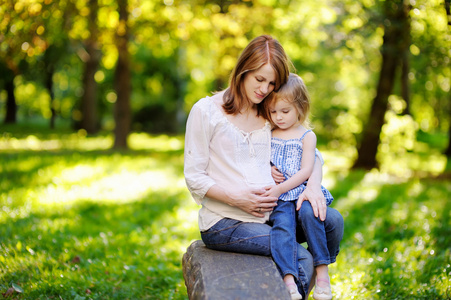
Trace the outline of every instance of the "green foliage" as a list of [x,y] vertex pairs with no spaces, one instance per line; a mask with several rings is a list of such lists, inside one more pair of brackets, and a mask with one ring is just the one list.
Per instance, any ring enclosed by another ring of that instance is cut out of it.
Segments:
[[[173,124],[176,131],[182,132],[186,115],[196,101],[214,91],[227,87],[228,77],[239,54],[251,39],[260,34],[270,34],[280,40],[294,64],[297,73],[303,77],[312,95],[312,121],[318,135],[335,147],[356,146],[366,122],[375,91],[377,77],[380,67],[380,55],[385,17],[381,8],[384,1],[361,0],[295,1],[178,1],[150,1],[129,1],[131,39],[129,48],[133,75],[132,109],[136,117],[132,129],[158,132],[169,130],[158,124],[146,124],[141,116],[156,107],[164,110],[163,116]],[[60,117],[76,121],[80,120],[79,100],[84,91],[81,81],[86,52],[84,42],[90,35],[87,19],[89,12],[88,2],[84,0],[44,1],[7,0],[0,5],[1,29],[0,47],[6,55],[0,60],[1,75],[0,83],[6,78],[6,68],[13,68],[15,75],[22,74],[16,81],[16,89],[19,105],[19,121],[31,115],[48,118],[50,114],[47,92],[43,87],[43,75],[50,63],[56,66],[54,81],[55,106]],[[411,94],[411,112],[415,129],[427,132],[446,132],[449,126],[450,56],[450,31],[446,22],[446,12],[442,1],[411,0],[411,37],[409,82]],[[112,74],[117,60],[114,38],[118,23],[117,3],[111,0],[99,1],[99,43],[102,50],[101,64],[95,78],[99,85],[99,109],[103,129],[112,130],[112,110],[117,97],[114,91]],[[405,100],[398,97],[390,111],[400,115],[400,108],[407,106]],[[4,116],[6,95],[3,91],[0,95],[0,114]],[[396,79],[394,95],[400,95],[400,83]],[[33,96],[26,92],[31,85],[36,92]],[[152,115],[146,122],[152,123]]]

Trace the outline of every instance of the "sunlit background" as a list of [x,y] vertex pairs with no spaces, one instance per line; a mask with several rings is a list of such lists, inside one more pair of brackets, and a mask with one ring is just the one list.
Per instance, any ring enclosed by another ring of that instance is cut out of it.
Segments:
[[[199,237],[196,205],[186,189],[183,174],[184,124],[192,105],[200,98],[227,87],[229,75],[239,54],[251,39],[261,34],[270,34],[281,42],[299,74],[308,86],[312,101],[311,120],[318,138],[318,147],[325,159],[323,184],[334,194],[333,207],[338,208],[345,218],[345,233],[337,263],[330,266],[335,299],[449,299],[451,295],[451,199],[450,127],[451,45],[449,0],[327,0],[283,1],[83,0],[9,0],[0,2],[0,236],[0,291],[4,297],[25,299],[188,299],[180,262],[187,247]],[[384,34],[395,21],[389,9],[402,6],[409,11],[402,37],[405,41],[389,93],[376,151],[376,165],[366,169],[352,168],[372,118],[372,106],[378,95],[377,85],[382,77]],[[124,124],[114,112],[124,100],[122,87],[127,79],[131,82],[130,113]],[[130,125],[125,146],[118,150],[115,146],[117,124]],[[118,61],[128,61],[129,78],[118,76]],[[123,7],[127,13],[127,21],[120,12]],[[120,47],[126,38],[128,47]]]

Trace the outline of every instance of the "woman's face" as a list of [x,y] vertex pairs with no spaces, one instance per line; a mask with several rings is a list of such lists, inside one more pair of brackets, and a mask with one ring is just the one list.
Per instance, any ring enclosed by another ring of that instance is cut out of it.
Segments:
[[269,64],[265,64],[257,70],[249,72],[245,75],[244,84],[244,89],[247,97],[252,104],[258,104],[262,102],[265,98],[268,95],[274,90],[276,79],[276,75],[274,69]]

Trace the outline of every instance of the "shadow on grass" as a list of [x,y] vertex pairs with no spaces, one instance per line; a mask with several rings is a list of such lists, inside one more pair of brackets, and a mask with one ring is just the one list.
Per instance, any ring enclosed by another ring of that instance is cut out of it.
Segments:
[[79,200],[74,203],[50,211],[46,210],[31,213],[27,218],[20,219],[14,222],[14,228],[16,232],[21,232],[24,237],[30,238],[37,235],[40,236],[46,235],[47,231],[42,231],[36,230],[36,224],[42,220],[47,220],[50,224],[54,224],[58,220],[64,218],[70,222],[62,223],[56,233],[61,236],[76,236],[80,238],[97,235],[101,232],[105,232],[112,231],[118,234],[126,234],[133,230],[147,226],[160,217],[164,213],[173,211],[179,203],[181,194],[169,195],[162,192],[151,192],[140,200],[117,204],[109,202],[96,202],[89,200]]

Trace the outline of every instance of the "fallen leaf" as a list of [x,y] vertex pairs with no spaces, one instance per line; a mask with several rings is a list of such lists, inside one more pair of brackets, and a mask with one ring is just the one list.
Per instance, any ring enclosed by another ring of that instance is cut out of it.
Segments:
[[72,260],[72,263],[80,263],[81,259],[79,256],[75,256]]
[[85,293],[86,291],[86,294],[91,294],[92,293],[90,289],[86,289]]
[[15,291],[19,293],[23,293],[23,289],[18,285],[14,283],[12,283],[12,287]]

